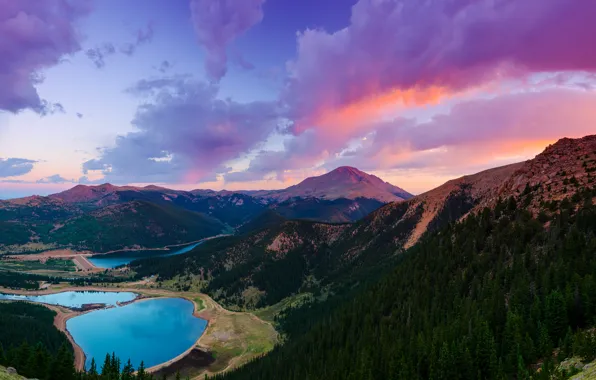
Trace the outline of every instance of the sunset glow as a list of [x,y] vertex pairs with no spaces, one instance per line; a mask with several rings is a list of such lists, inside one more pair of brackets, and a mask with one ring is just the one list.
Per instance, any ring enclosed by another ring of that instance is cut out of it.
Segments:
[[449,178],[498,165],[528,159],[561,137],[578,137],[595,132],[596,107],[595,3],[552,0],[505,1],[500,5],[488,0],[432,2],[421,8],[415,0],[360,0],[331,2],[325,12],[316,11],[321,4],[309,0],[299,4],[286,0],[250,0],[242,5],[218,0],[217,10],[206,0],[141,1],[46,0],[42,4],[27,0],[0,2],[0,82],[0,198],[37,194],[46,194],[78,184],[157,184],[175,188],[252,189],[285,187],[345,164],[378,174],[413,192],[421,192]]

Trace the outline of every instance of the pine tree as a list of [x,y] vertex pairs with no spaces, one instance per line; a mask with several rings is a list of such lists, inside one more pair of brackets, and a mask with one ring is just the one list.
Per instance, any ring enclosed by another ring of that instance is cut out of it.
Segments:
[[96,362],[94,358],[92,358],[89,370],[87,372],[87,376],[88,380],[97,380],[99,377],[98,373],[97,368]]
[[121,380],[133,380],[135,377],[134,372],[134,368],[131,363],[130,359],[129,359],[123,368],[121,374]]
[[147,375],[143,361],[141,361],[137,371],[137,375],[136,375],[138,380],[146,380],[148,376]]
[[102,366],[101,375],[102,379],[107,379],[111,378],[112,374],[111,359],[109,354],[106,354],[105,361],[104,359],[104,363]]

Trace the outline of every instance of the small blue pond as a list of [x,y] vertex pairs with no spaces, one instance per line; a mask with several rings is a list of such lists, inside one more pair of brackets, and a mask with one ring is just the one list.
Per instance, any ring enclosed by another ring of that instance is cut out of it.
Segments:
[[106,354],[114,352],[125,363],[129,358],[136,369],[142,360],[146,368],[163,363],[178,356],[193,346],[206,327],[207,322],[193,316],[193,304],[187,300],[176,298],[167,298],[149,300],[133,303],[125,306],[91,312],[71,319],[67,321],[67,328],[78,345],[82,348],[86,355],[86,368],[90,367],[91,359],[95,358],[98,368],[102,365]]
[[130,292],[107,292],[85,291],[68,291],[59,293],[43,295],[22,295],[0,294],[0,300],[24,300],[54,305],[58,305],[73,308],[80,308],[85,304],[89,304],[96,303],[116,306],[119,301],[121,303],[133,300],[137,297],[137,294]]
[[97,255],[90,257],[89,261],[99,268],[115,268],[119,266],[127,264],[135,260],[152,257],[165,257],[183,254],[190,251],[202,243],[201,241],[181,248],[178,247],[166,250],[151,250],[129,251],[124,251],[114,252],[109,254]]

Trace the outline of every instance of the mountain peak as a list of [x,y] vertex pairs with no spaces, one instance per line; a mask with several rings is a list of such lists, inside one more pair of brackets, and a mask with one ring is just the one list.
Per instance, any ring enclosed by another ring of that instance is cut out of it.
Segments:
[[342,173],[357,175],[367,175],[367,174],[354,167],[348,166],[340,166],[330,172],[331,173],[335,172]]
[[396,201],[401,201],[412,197],[412,195],[404,190],[398,187],[385,182],[376,176],[363,172],[356,168],[348,166],[342,166],[320,176],[306,178],[305,180],[298,184],[290,187],[277,193],[275,197],[281,200],[296,197],[313,197],[330,200],[342,198],[351,199],[362,198],[375,199],[381,202],[386,203]]

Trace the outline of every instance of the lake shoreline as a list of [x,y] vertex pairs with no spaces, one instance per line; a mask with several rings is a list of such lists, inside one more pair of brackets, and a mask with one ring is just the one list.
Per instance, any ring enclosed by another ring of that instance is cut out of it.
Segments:
[[[31,291],[9,289],[0,287],[0,292],[25,295],[44,295],[70,291],[125,292],[131,292],[144,296],[136,298],[134,302],[143,302],[150,299],[167,298],[179,298],[187,300],[193,303],[193,316],[203,319],[207,322],[203,331],[193,345],[184,353],[166,362],[150,367],[155,372],[182,361],[190,355],[195,348],[214,355],[216,361],[206,367],[198,369],[190,378],[199,379],[206,374],[210,376],[230,370],[271,349],[279,340],[279,335],[271,323],[263,320],[252,313],[227,310],[206,294],[197,292],[178,292],[166,289],[146,288],[139,288],[129,285],[122,284],[122,287],[110,287],[90,286],[80,287],[66,286],[62,288],[53,288]],[[221,360],[217,356],[222,347],[221,333],[228,334],[225,340],[226,347],[242,347],[242,353]],[[259,339],[259,343],[267,342],[268,348],[260,353],[246,350],[246,345],[255,340]],[[76,357],[78,368],[83,368],[86,359],[81,359],[80,353],[85,353],[80,348],[79,358]],[[69,319],[81,314],[65,309],[70,315]],[[237,326],[242,326],[241,332],[233,332]],[[59,329],[69,336],[69,332]],[[202,305],[198,304],[197,299],[201,300]],[[77,350],[76,342],[73,346]]]
[[[33,296],[54,294],[71,291],[86,292],[133,292],[137,296],[132,300],[120,303],[119,301],[116,307],[124,307],[130,304],[162,299],[182,299],[191,302],[193,306],[192,316],[204,320],[206,324],[200,335],[190,347],[182,353],[167,361],[153,366],[146,369],[147,372],[154,372],[175,363],[188,355],[191,351],[199,346],[199,342],[205,333],[210,322],[198,315],[200,311],[197,304],[194,300],[181,296],[160,296],[146,295],[136,289],[126,289],[89,287],[81,288],[66,288],[57,290],[49,289],[35,291],[15,290],[0,287],[0,293],[8,294]],[[104,305],[104,307],[87,310],[82,310],[70,307],[26,300],[22,301],[40,305],[56,312],[54,320],[54,326],[66,335],[72,346],[74,351],[74,364],[77,371],[85,371],[86,355],[84,351],[77,343],[67,327],[66,322],[70,319],[95,311],[112,308],[115,306],[109,305]],[[3,302],[14,302],[22,300],[3,300]]]

